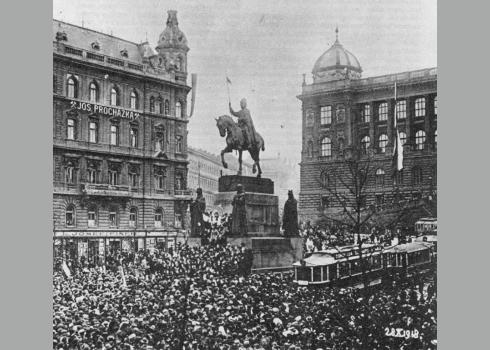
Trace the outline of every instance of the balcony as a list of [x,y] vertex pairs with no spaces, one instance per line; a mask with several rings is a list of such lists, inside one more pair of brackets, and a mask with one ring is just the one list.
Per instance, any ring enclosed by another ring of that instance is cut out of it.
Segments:
[[193,191],[189,189],[184,189],[186,190],[175,190],[175,196],[177,199],[190,200],[192,199]]
[[128,197],[132,195],[132,191],[130,190],[129,186],[121,185],[97,184],[81,184],[81,191],[85,193],[86,195],[99,196],[125,197]]

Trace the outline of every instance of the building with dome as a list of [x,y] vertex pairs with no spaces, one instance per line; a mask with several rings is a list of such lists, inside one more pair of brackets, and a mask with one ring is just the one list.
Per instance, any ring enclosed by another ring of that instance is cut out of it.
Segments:
[[166,248],[173,245],[186,228],[187,203],[192,197],[187,188],[188,156],[187,147],[187,126],[189,119],[187,95],[191,89],[187,84],[187,54],[189,49],[186,37],[179,27],[176,11],[168,11],[167,21],[154,47],[147,42],[137,43],[93,30],[53,19],[53,213],[55,256],[68,255],[79,258],[83,256],[91,263],[100,263],[110,254],[126,250]]
[[[433,201],[437,184],[437,67],[373,77],[362,77],[362,68],[358,59],[339,42],[337,28],[335,43],[316,60],[312,72],[313,83],[307,84],[304,79],[301,93],[298,97],[302,103],[302,147],[300,173],[299,215],[302,220],[314,222],[326,214],[335,212],[343,207],[328,188],[341,192],[346,190],[336,179],[341,174],[347,172],[346,161],[355,151],[361,151],[364,157],[369,157],[374,173],[368,184],[365,200],[367,205],[374,205],[381,208],[390,206],[396,201]],[[395,137],[395,116],[403,150],[403,170],[393,177],[392,157]],[[397,87],[397,97],[395,102],[395,82]],[[425,212],[425,216],[435,214]]]

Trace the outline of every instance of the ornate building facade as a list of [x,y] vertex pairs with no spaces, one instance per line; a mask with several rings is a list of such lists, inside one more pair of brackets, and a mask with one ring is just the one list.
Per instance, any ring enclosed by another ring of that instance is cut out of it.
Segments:
[[155,51],[147,41],[139,44],[82,27],[53,20],[53,214],[55,254],[67,254],[79,258],[83,256],[93,263],[100,263],[108,254],[123,250],[166,248],[174,244],[179,233],[186,228],[187,201],[191,198],[187,188],[187,96],[191,88],[187,84],[187,39],[178,26],[176,11],[169,11],[166,26],[160,35]]
[[[336,42],[316,61],[313,70],[313,81],[310,85],[303,81],[302,92],[298,97],[302,103],[302,145],[300,179],[299,211],[301,219],[313,222],[325,213],[336,211],[340,206],[327,188],[339,187],[332,173],[341,174],[347,170],[345,160],[355,149],[369,157],[375,172],[368,182],[365,200],[368,205],[384,206],[394,202],[394,198],[405,200],[420,200],[426,198],[433,198],[437,185],[437,69],[433,68],[366,78],[361,77],[362,69],[356,57],[342,46],[337,38]],[[403,170],[392,178],[392,159],[394,142],[396,138],[395,117],[403,149]],[[397,88],[397,96],[395,101],[395,81]]]

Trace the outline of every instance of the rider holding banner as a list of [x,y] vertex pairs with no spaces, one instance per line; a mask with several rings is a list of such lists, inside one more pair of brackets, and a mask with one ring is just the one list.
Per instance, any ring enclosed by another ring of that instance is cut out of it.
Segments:
[[253,123],[250,112],[247,108],[247,102],[244,97],[240,102],[241,110],[237,112],[233,111],[230,101],[229,106],[230,113],[234,116],[238,118],[238,126],[242,129],[245,141],[245,149],[254,146],[255,148],[256,144],[255,129]]

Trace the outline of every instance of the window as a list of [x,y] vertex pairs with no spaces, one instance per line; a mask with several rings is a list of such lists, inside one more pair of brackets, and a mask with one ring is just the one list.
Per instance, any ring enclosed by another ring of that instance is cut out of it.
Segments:
[[78,82],[76,78],[72,76],[70,76],[67,81],[67,94],[68,98],[78,98]]
[[88,168],[87,172],[88,178],[88,182],[93,184],[97,183],[97,170],[94,168]]
[[325,195],[321,197],[321,205],[323,209],[328,208],[330,203],[329,204],[329,200],[328,196]]
[[183,151],[183,137],[181,136],[177,136],[176,139],[176,152],[178,153],[182,153]]
[[75,140],[75,120],[73,119],[67,119],[67,139],[71,140]]
[[184,72],[185,69],[184,65],[184,61],[182,57],[179,57],[178,60],[178,65],[177,70]]
[[89,98],[90,102],[94,102],[92,103],[98,102],[98,88],[96,84],[97,83],[91,82],[89,86]]
[[371,111],[370,106],[369,104],[365,104],[361,112],[362,120],[362,122],[367,123],[371,122],[370,121],[371,115]]
[[379,194],[375,196],[376,205],[379,206],[383,205],[384,203],[384,195],[380,194]]
[[329,172],[325,171],[323,171],[321,175],[321,182],[323,187],[332,189],[336,187],[336,180],[335,175],[334,173],[330,174]]
[[114,106],[119,106],[120,102],[120,98],[118,89],[115,87],[114,86],[111,90],[110,100],[110,104]]
[[94,143],[96,143],[98,139],[98,132],[97,123],[92,121],[93,122],[89,122],[89,142]]
[[425,115],[425,98],[417,98],[415,101],[415,117],[424,117]]
[[405,145],[407,137],[406,133],[404,132],[399,132],[400,141],[402,146]]
[[65,183],[70,184],[74,184],[75,182],[75,167],[71,164],[70,164],[65,167]]
[[385,171],[382,169],[378,169],[376,170],[376,174],[375,181],[377,186],[384,186]]
[[129,217],[129,226],[132,227],[136,227],[137,223],[137,208],[132,207],[130,210]]
[[434,115],[437,116],[437,96],[435,96],[434,99]]
[[361,140],[361,149],[364,154],[367,154],[368,150],[370,146],[370,137],[368,136],[364,136]]
[[330,157],[331,155],[331,141],[328,137],[324,137],[321,142],[321,155],[325,157]]
[[425,146],[426,136],[426,135],[425,131],[421,130],[419,130],[418,132],[417,130],[415,137],[416,149],[419,150],[423,150]]
[[119,141],[119,137],[118,132],[119,134],[119,128],[118,126],[113,124],[110,128],[110,144],[113,145],[118,145]]
[[137,188],[139,184],[139,178],[138,173],[136,173],[133,169],[128,175],[129,185],[134,188]]
[[137,109],[138,107],[138,97],[135,91],[132,91],[130,95],[130,108],[133,109]]
[[313,158],[313,143],[311,140],[307,142],[307,156],[311,158],[312,156]]
[[388,141],[388,136],[385,134],[381,134],[379,137],[378,146],[379,144],[379,151],[380,153],[384,153],[386,152],[386,148]]
[[155,211],[154,218],[154,226],[159,228],[162,227],[163,221],[163,211],[161,208],[157,208]]
[[386,121],[388,117],[388,103],[384,102],[385,103],[381,103],[378,107],[378,121]]
[[343,138],[339,138],[337,141],[338,146],[338,150],[340,154],[343,152],[345,144],[345,142]]
[[[177,173],[175,177],[175,190],[185,190],[186,186],[184,177],[182,173]],[[206,187],[210,187],[209,185]]]
[[182,118],[182,106],[180,102],[178,102],[180,101],[176,102],[175,106],[175,110],[176,118]]
[[156,188],[160,190],[166,189],[165,188],[165,179],[166,175],[165,170],[160,168],[161,169],[157,169],[155,173],[155,180]]
[[138,145],[138,129],[134,128],[130,128],[130,146],[136,148]]
[[118,184],[119,176],[119,172],[118,174],[117,170],[109,170],[109,184],[115,186],[119,185]]
[[111,207],[109,213],[109,223],[110,227],[117,227],[118,223],[117,212],[117,208],[113,207]]
[[164,108],[165,113],[163,114],[168,115],[170,114],[169,105],[169,100],[166,99],[165,101]]
[[400,185],[404,184],[403,183],[403,176],[404,178],[403,173],[404,175],[403,170],[403,169],[400,170],[396,172],[395,180],[395,184]]
[[152,95],[152,97],[150,97],[150,103],[149,101],[150,107],[150,112],[153,113],[155,112],[155,99]]
[[437,144],[437,128],[434,132],[434,143]]
[[406,117],[406,101],[404,100],[400,101],[397,101],[395,109],[396,109],[396,116],[398,120],[401,119],[405,119]]
[[322,125],[326,125],[331,124],[332,120],[332,107],[330,106],[322,106],[320,109],[321,126]]
[[161,98],[159,98],[158,103],[158,114],[163,114],[163,99]]
[[96,208],[94,207],[89,207],[88,212],[88,227],[96,227],[97,225],[97,215]]
[[422,182],[422,168],[418,167],[414,167],[412,170],[412,184],[415,185],[420,185]]
[[71,227],[75,226],[75,209],[74,205],[70,205],[66,208],[65,215],[65,222],[66,226],[70,226]]

